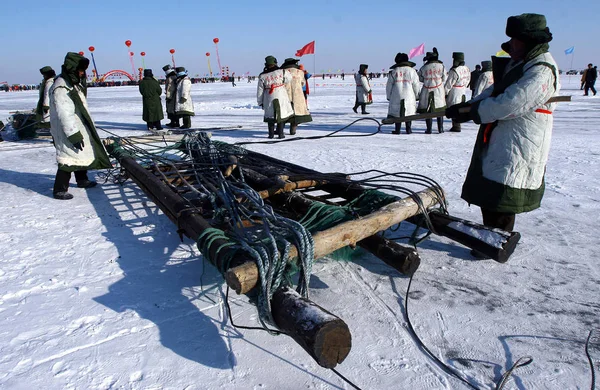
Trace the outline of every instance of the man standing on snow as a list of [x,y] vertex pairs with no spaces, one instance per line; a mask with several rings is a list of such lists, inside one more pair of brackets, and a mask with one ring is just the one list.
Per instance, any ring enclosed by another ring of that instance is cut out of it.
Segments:
[[153,77],[152,69],[144,69],[144,77],[139,84],[139,90],[143,98],[143,119],[147,124],[147,128],[150,129],[162,130],[161,121],[164,117],[160,96],[162,92],[159,82]]
[[493,85],[494,82],[492,68],[492,61],[481,61],[482,70],[478,78],[475,88],[473,92],[473,98],[481,94],[484,90]]
[[[552,36],[546,24],[546,17],[535,13],[508,17],[505,34],[511,38],[507,47],[510,58],[493,57],[496,77],[493,85],[471,101],[450,107],[445,111],[448,118],[466,121],[471,119],[480,126],[467,176],[462,189],[461,197],[469,203],[480,206],[484,225],[510,231],[514,230],[515,214],[535,210],[540,206],[545,187],[544,180],[553,124],[552,113],[557,105],[545,103],[553,96],[558,96],[560,87],[556,62],[548,51]],[[470,107],[468,115],[458,111],[463,107]]]
[[588,63],[588,68],[585,73],[585,79],[584,96],[588,96],[590,94],[589,93],[590,88],[592,92],[595,97],[596,93],[596,89],[594,87],[597,77],[597,68],[595,67],[590,63],[589,65]]
[[[390,69],[386,87],[386,97],[389,102],[388,113],[388,118],[409,116],[416,114],[416,98],[419,93],[420,84],[418,75],[414,68],[416,64],[410,61],[406,53],[398,53],[395,58],[395,64]],[[406,134],[412,134],[411,123],[409,120],[406,124]],[[400,134],[401,128],[401,123],[395,123],[395,127],[394,134]]]
[[367,75],[368,65],[364,64],[360,64],[359,68],[359,72],[355,74],[356,92],[355,104],[353,108],[353,112],[357,113],[358,107],[361,107],[361,114],[369,114],[366,110],[366,104],[373,104],[372,97],[372,92],[369,81]]
[[[465,64],[464,57],[464,53],[460,52],[455,52],[452,54],[453,62],[453,67],[449,70],[446,82],[444,87],[446,94],[446,105],[449,107],[456,104],[466,102],[466,90],[470,80],[470,70]],[[461,123],[453,120],[450,132],[461,132]]]
[[[417,113],[426,113],[444,111],[446,107],[444,84],[446,80],[446,74],[444,66],[442,62],[438,60],[439,54],[435,46],[432,52],[427,52],[424,58],[425,63],[418,72],[419,78],[423,85],[420,94],[419,103],[417,109]],[[437,121],[438,132],[443,134],[443,118],[438,116]],[[426,119],[426,134],[431,134],[432,130],[432,119]]]
[[51,130],[57,154],[58,169],[55,180],[53,192],[54,198],[64,200],[72,199],[73,195],[68,192],[71,171],[75,173],[78,188],[90,188],[96,186],[97,182],[88,180],[87,169],[103,169],[112,168],[109,159],[98,135],[93,121],[89,113],[84,87],[81,80],[85,78],[85,73],[90,61],[77,53],[69,52],[65,58],[61,73],[55,80],[50,90],[50,112]]
[[290,134],[295,135],[299,124],[310,122],[312,121],[312,117],[308,109],[303,92],[303,87],[305,87],[306,81],[304,72],[298,65],[299,60],[292,58],[287,58],[282,65],[281,69],[287,70],[291,76],[291,82],[285,86],[294,112],[293,116],[290,120]]
[[274,138],[276,124],[278,137],[279,139],[286,138],[283,131],[286,122],[290,120],[294,113],[286,88],[288,84],[292,82],[292,76],[287,70],[281,69],[277,66],[277,59],[273,56],[267,56],[265,59],[265,66],[264,70],[259,76],[257,90],[257,103],[264,109],[264,120],[268,125],[268,138]]
[[478,78],[482,72],[481,67],[480,65],[476,65],[475,70],[471,72],[471,74],[470,81],[468,86],[472,93],[471,98],[475,96],[474,92],[476,88],[477,84]]
[[50,101],[49,94],[56,75],[55,71],[49,66],[45,66],[39,70],[42,75],[43,75],[43,79],[39,89],[39,98],[38,103],[36,109],[36,118],[39,122],[38,127],[41,128],[50,128],[50,117],[49,113],[50,105]]
[[175,113],[175,108],[176,82],[177,76],[175,71],[171,65],[166,65],[162,68],[165,73],[166,78],[165,83],[165,88],[166,106],[167,116],[170,121],[166,126],[172,128],[179,128],[180,126],[179,119]]
[[195,115],[193,103],[191,97],[191,81],[187,74],[189,74],[184,67],[178,67],[175,69],[177,77],[176,82],[175,107],[175,113],[178,119],[182,117],[183,121],[182,129],[187,129],[191,128],[191,116]]

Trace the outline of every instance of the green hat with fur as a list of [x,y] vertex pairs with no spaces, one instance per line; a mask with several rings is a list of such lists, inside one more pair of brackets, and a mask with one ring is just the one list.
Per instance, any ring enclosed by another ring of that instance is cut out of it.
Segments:
[[526,43],[537,44],[547,43],[551,41],[553,37],[547,25],[545,16],[540,14],[525,13],[517,16],[512,16],[507,19],[506,31],[506,35]]
[[277,63],[277,59],[273,56],[270,55],[265,58],[265,65],[267,66],[272,65],[276,65]]
[[46,73],[52,72],[53,70],[51,66],[45,66],[40,69],[40,72],[42,75]]

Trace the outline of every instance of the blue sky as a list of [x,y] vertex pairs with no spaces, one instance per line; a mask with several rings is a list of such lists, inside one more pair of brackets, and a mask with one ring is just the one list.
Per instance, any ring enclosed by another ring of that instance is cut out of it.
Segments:
[[[83,51],[89,56],[88,46],[93,46],[99,73],[114,69],[132,70],[124,41],[131,40],[136,69],[142,65],[140,52],[146,52],[145,65],[157,75],[162,75],[161,67],[171,61],[169,49],[174,48],[177,65],[187,66],[191,75],[208,73],[206,52],[210,52],[211,65],[215,73],[218,67],[213,38],[218,37],[221,64],[240,74],[246,73],[257,74],[262,70],[265,56],[274,54],[281,63],[310,41],[316,40],[316,55],[301,58],[311,72],[316,60],[316,71],[343,69],[348,74],[361,63],[368,63],[373,71],[392,66],[394,55],[423,43],[428,51],[434,46],[438,47],[442,61],[450,65],[452,51],[465,51],[467,65],[471,67],[498,51],[500,44],[508,39],[504,34],[506,17],[526,12],[544,13],[555,39],[550,44],[552,53],[562,70],[570,68],[571,58],[564,54],[565,49],[575,46],[573,67],[582,69],[587,62],[600,63],[597,39],[599,31],[597,22],[600,9],[598,2],[576,2],[564,0],[506,0],[502,2],[478,1],[399,1],[342,1],[332,0],[284,2],[175,0],[167,1],[80,1],[17,0],[4,2],[0,7],[4,16],[0,25],[0,49],[3,54],[0,64],[0,80],[12,83],[36,83],[40,81],[39,67],[50,65],[58,71],[67,51]],[[423,62],[421,57],[413,59],[419,66]]]

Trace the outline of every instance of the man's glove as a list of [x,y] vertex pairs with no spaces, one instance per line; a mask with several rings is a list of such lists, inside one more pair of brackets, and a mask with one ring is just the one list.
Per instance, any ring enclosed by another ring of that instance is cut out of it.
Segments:
[[181,99],[180,97],[180,102],[183,103],[184,103],[188,100],[187,99],[182,97]]
[[472,119],[469,112],[464,113],[460,112],[460,109],[463,108],[471,107],[471,104],[467,102],[456,104],[449,107],[445,110],[445,116],[450,119],[453,119],[459,123],[466,122]]
[[82,140],[73,144],[74,148],[79,150],[82,151],[83,151],[84,145],[84,141]]
[[44,114],[48,114],[49,110],[49,107],[43,107],[43,112]]

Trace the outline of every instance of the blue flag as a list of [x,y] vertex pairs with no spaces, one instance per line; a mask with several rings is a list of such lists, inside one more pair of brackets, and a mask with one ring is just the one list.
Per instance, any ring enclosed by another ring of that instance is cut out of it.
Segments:
[[574,46],[571,47],[565,50],[565,54],[568,55],[573,53],[574,51]]

